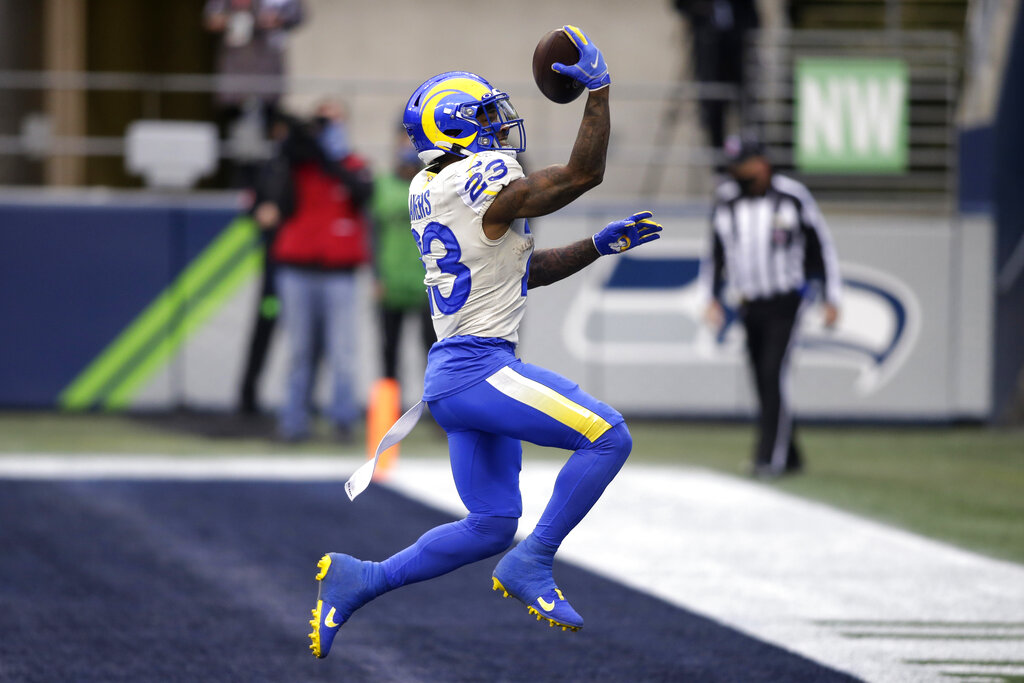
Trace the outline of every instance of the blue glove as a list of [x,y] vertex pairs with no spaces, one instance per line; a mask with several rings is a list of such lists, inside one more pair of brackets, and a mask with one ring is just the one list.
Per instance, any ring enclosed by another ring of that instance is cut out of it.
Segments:
[[580,60],[574,65],[567,65],[555,62],[551,67],[555,72],[569,77],[581,83],[590,90],[596,90],[606,87],[610,84],[610,75],[601,52],[587,37],[580,28],[570,25],[566,25],[561,29],[575,45],[580,52]]
[[643,211],[634,214],[626,219],[613,222],[593,236],[593,242],[598,252],[602,255],[607,255],[624,252],[639,245],[659,239],[663,226],[649,219],[653,214],[649,211]]

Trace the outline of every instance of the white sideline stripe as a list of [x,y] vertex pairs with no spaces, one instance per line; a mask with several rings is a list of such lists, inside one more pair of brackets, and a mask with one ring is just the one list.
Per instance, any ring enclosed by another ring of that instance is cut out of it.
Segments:
[[[753,636],[872,682],[945,681],[942,671],[992,672],[992,665],[914,664],[905,660],[1021,661],[1022,640],[970,640],[843,637],[843,633],[892,633],[985,635],[1018,634],[1024,618],[1024,566],[995,560],[782,493],[766,485],[699,469],[627,463],[589,515],[564,541],[559,557],[686,609],[698,612]],[[454,514],[465,514],[445,462],[404,459],[389,481],[390,487]],[[518,530],[521,537],[533,529],[546,503],[559,467],[557,463],[526,461],[520,478],[525,511]],[[829,625],[825,620],[966,622],[1006,622],[1001,626]],[[561,585],[571,600],[572,586]],[[1024,666],[1013,671],[1024,676]]]
[[344,481],[364,460],[360,458],[324,456],[317,457],[263,456],[258,457],[216,456],[199,459],[193,457],[164,455],[142,456],[130,455],[118,456],[96,455],[18,454],[14,455],[0,455],[0,478],[15,479],[104,479],[257,480],[261,479],[282,480],[332,480]]

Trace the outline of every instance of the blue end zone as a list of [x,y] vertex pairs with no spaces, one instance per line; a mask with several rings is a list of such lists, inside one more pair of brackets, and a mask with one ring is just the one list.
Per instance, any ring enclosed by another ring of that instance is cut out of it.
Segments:
[[338,483],[51,481],[0,480],[0,680],[79,681],[550,681],[851,681],[855,679],[572,566],[560,563],[555,571],[588,624],[578,635],[542,627],[517,604],[499,599],[490,589],[490,572],[497,559],[481,561],[441,578],[396,590],[360,610],[341,632],[329,659],[317,662],[307,650],[308,618],[316,593],[314,577],[317,559],[328,549],[379,561],[450,517],[379,487],[370,488],[355,505],[347,502]]

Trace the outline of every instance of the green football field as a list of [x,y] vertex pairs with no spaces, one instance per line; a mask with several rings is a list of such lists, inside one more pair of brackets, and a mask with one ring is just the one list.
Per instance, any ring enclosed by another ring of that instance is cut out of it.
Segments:
[[[954,427],[839,427],[803,426],[799,436],[808,465],[805,474],[764,484],[798,496],[814,499],[864,516],[995,557],[1024,563],[1024,428]],[[122,454],[166,454],[195,457],[235,454],[356,454],[364,448],[365,435],[357,434],[348,444],[335,441],[326,432],[310,442],[297,446],[273,442],[270,422],[214,415],[136,416],[33,413],[0,413],[0,454],[63,453]],[[634,420],[629,422],[634,439],[633,460],[655,463],[705,467],[745,477],[754,434],[750,425]],[[427,417],[402,445],[402,457],[440,457],[445,453],[444,440]],[[561,458],[565,453],[526,446],[525,458]]]

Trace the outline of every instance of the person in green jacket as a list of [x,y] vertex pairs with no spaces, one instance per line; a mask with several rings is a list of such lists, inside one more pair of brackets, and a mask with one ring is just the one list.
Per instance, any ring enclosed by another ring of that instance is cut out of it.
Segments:
[[396,138],[395,166],[392,172],[376,177],[371,207],[375,243],[374,254],[376,281],[376,295],[381,319],[383,374],[385,378],[397,379],[399,347],[403,325],[407,318],[419,318],[420,335],[425,354],[436,340],[429,311],[419,250],[411,233],[408,203],[409,183],[422,166],[403,128],[399,128]]

